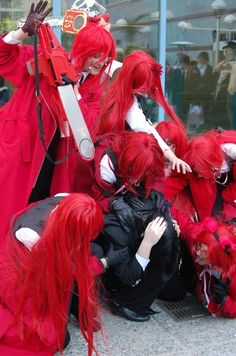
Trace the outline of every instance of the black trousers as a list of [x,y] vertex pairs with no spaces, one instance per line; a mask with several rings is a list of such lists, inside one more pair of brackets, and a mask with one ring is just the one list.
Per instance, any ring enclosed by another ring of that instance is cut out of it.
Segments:
[[141,314],[145,314],[148,310],[156,298],[172,301],[178,301],[184,299],[186,292],[186,286],[183,278],[181,274],[177,273],[168,281],[164,284],[160,284],[157,280],[157,272],[154,270],[150,270],[140,282],[136,285],[132,287],[127,285],[121,285],[116,288],[111,286],[104,275],[104,282],[105,286],[108,291],[110,298],[120,305],[124,306]]
[[136,285],[132,286],[125,284],[116,276],[112,270],[109,270],[103,277],[105,286],[109,292],[112,299],[120,305],[124,306],[141,314],[145,314],[148,310],[155,299],[162,293],[162,296],[172,293],[171,300],[180,300],[184,298],[186,293],[186,287],[182,276],[178,269],[178,263],[175,252],[175,259],[170,252],[168,257],[164,253],[159,246],[155,246],[150,255],[150,261],[140,281]]

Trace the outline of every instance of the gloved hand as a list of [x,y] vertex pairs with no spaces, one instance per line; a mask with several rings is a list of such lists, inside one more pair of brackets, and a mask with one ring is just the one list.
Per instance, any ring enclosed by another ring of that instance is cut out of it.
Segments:
[[228,279],[225,281],[220,280],[222,279],[214,279],[213,285],[212,286],[213,300],[218,304],[222,304],[224,301],[225,297],[227,293],[228,287],[230,283],[230,280]]
[[114,250],[113,246],[111,245],[105,257],[105,258],[107,262],[107,268],[123,263],[129,259],[128,247],[124,247],[124,248],[118,250]]
[[138,196],[132,196],[132,198],[130,200],[130,205],[134,210],[139,211],[151,211],[153,207],[152,202],[150,199],[143,199]]
[[120,198],[115,198],[111,203],[110,207],[110,211],[115,213],[115,214],[119,220],[121,226],[125,232],[130,232],[130,224],[132,224],[133,218],[133,212],[132,210],[126,202],[125,202],[123,197],[118,197]]
[[47,6],[48,2],[46,1],[40,0],[36,6],[35,5],[33,2],[31,5],[31,7],[26,19],[26,21],[22,28],[22,31],[26,33],[28,33],[29,36],[33,36],[34,35],[36,26],[35,25],[35,20],[40,21],[38,22],[43,22],[47,15],[52,11],[52,7],[51,7],[47,10],[44,13],[44,11]]

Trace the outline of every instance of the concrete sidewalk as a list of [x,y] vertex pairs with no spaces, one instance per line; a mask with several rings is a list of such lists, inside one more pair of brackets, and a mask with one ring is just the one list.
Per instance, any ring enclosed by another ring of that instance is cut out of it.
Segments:
[[[142,323],[131,322],[117,316],[113,316],[109,312],[103,311],[103,316],[104,326],[108,339],[106,346],[102,340],[100,332],[95,334],[96,344],[99,355],[107,356],[201,356],[236,356],[236,319],[214,318],[211,316],[206,316],[194,320],[176,321],[158,306],[155,301],[152,308],[161,312],[151,317],[150,321]],[[81,335],[79,328],[70,324],[68,328],[71,336],[71,341],[63,354],[65,356],[74,356],[78,355],[83,356],[87,355],[87,347]]]

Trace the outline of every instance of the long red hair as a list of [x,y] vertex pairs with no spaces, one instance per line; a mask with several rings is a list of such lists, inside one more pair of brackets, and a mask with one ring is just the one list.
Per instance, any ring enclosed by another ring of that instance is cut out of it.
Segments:
[[207,245],[208,249],[208,260],[210,265],[214,268],[221,270],[226,274],[230,272],[230,268],[236,264],[236,233],[234,228],[231,224],[227,224],[218,222],[213,218],[205,218],[202,223],[204,230],[194,237],[194,243],[199,242]]
[[204,133],[204,136],[217,138],[216,139],[220,144],[227,143],[236,143],[236,130],[227,130],[217,129],[213,129]]
[[[93,347],[93,337],[94,313],[99,317],[95,293],[94,277],[89,266],[90,248],[90,241],[95,238],[103,227],[103,217],[101,209],[92,198],[85,194],[74,193],[62,200],[58,206],[51,214],[42,235],[31,251],[14,257],[14,266],[11,277],[13,290],[17,291],[18,300],[15,317],[18,324],[20,335],[27,337],[38,333],[42,340],[46,339],[46,332],[41,323],[47,316],[51,320],[55,332],[58,349],[62,351],[68,317],[67,312],[70,295],[74,281],[77,281],[79,297],[79,313],[78,317],[81,331],[88,344],[88,354],[92,356]],[[30,326],[24,331],[24,308],[30,306]]]
[[168,116],[174,119],[177,116],[172,107],[168,103],[163,93],[160,79],[162,71],[161,65],[154,60],[155,59],[145,52],[138,50],[125,57],[123,65],[119,71],[116,79],[111,84],[108,90],[103,97],[100,116],[97,125],[95,135],[101,135],[110,132],[118,132],[125,129],[125,121],[127,113],[133,103],[133,95],[139,93],[148,95],[157,103],[163,107]]
[[193,172],[204,178],[214,180],[214,171],[217,171],[221,166],[223,162],[224,158],[224,154],[221,148],[220,142],[218,141],[216,137],[208,135],[203,135],[194,137],[189,141],[188,146],[186,152],[184,156],[184,160],[189,164]]
[[143,183],[145,188],[145,192],[148,197],[150,191],[154,186],[155,182],[160,181],[164,176],[163,154],[157,142],[153,136],[142,132],[124,132],[114,136],[111,147],[112,151],[116,154],[118,167],[118,172],[114,172],[121,177],[123,183],[126,184],[127,188],[134,191],[132,184],[130,182],[138,181]]

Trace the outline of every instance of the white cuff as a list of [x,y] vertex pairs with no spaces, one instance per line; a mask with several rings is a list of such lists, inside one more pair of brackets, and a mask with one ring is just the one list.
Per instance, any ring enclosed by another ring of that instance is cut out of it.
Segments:
[[22,227],[15,232],[15,236],[17,239],[18,240],[23,243],[28,250],[31,250],[34,245],[39,239],[40,237],[37,232],[30,228],[24,227]]
[[16,44],[20,43],[20,41],[13,38],[14,31],[9,32],[4,38],[3,36],[3,41],[8,44]]
[[150,261],[150,259],[147,259],[143,257],[136,253],[136,254],[135,256],[138,262],[141,266],[143,270],[144,272],[147,266]]

